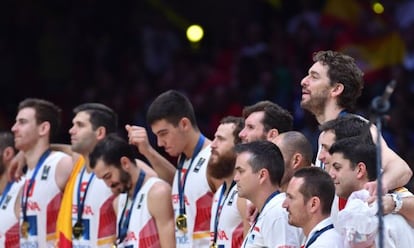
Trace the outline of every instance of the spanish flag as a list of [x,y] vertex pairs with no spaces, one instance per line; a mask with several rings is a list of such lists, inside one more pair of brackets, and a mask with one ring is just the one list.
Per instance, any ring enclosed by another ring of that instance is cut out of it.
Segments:
[[75,186],[77,176],[83,167],[85,162],[83,156],[79,156],[70,176],[65,188],[61,204],[61,207],[59,211],[57,222],[57,238],[58,242],[56,247],[63,248],[71,248],[72,246],[72,204],[73,193]]
[[[321,14],[321,26],[329,30],[335,30],[335,41],[332,49],[340,51],[353,57],[365,75],[364,76],[366,82],[373,82],[383,77],[383,73],[393,66],[402,63],[406,50],[405,44],[399,31],[395,29],[388,14],[374,14],[370,1],[347,0],[349,1],[337,0],[327,0]],[[376,31],[367,32],[372,29]]]

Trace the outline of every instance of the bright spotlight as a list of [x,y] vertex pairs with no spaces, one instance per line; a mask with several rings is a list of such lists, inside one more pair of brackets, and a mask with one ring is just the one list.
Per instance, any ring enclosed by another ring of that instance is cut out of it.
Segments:
[[379,2],[374,2],[372,6],[373,11],[377,14],[382,14],[384,11],[384,6]]
[[201,26],[197,25],[192,25],[188,27],[186,33],[187,39],[191,42],[198,42],[203,38],[204,34],[204,32]]

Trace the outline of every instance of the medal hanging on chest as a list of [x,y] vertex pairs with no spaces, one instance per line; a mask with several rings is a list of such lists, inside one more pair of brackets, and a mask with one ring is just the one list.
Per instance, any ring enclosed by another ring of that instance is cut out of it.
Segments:
[[21,236],[26,239],[27,239],[30,233],[31,226],[28,220],[29,220],[27,213],[28,201],[32,191],[33,189],[34,191],[33,187],[36,177],[37,174],[40,169],[48,156],[49,156],[51,152],[50,150],[46,150],[41,156],[38,161],[34,169],[34,171],[31,177],[28,181],[26,181],[23,192],[21,196],[21,205],[23,221],[21,224],[20,229]]
[[176,218],[176,225],[178,230],[185,233],[188,231],[187,222],[186,210],[185,205],[185,186],[187,179],[188,174],[190,173],[193,162],[195,158],[202,149],[204,142],[205,138],[202,134],[200,136],[197,143],[195,148],[187,170],[186,171],[183,179],[181,178],[181,174],[183,171],[184,162],[186,158],[185,154],[181,154],[181,155],[178,166],[178,183],[177,181],[179,200],[179,214]]
[[176,219],[176,225],[179,230],[186,233],[187,231],[187,218],[185,214],[180,214]]
[[83,178],[86,168],[85,164],[79,178],[77,192],[77,207],[78,205],[77,214],[77,220],[75,224],[73,225],[72,230],[73,237],[76,239],[80,239],[86,230],[82,221],[82,217],[86,199],[87,193],[90,185],[95,175],[94,173],[91,174],[87,182],[84,192],[83,197],[81,197],[81,190],[83,182]]
[[21,234],[23,238],[28,238],[28,236],[30,225],[28,221],[23,221],[21,225]]
[[84,230],[84,228],[83,224],[79,221],[77,221],[74,225],[72,229],[72,232],[75,239],[79,239],[82,235]]

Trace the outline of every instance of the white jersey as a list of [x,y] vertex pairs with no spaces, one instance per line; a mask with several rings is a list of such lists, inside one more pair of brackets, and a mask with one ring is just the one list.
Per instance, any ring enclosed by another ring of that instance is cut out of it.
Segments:
[[217,191],[214,196],[211,211],[211,221],[210,225],[211,235],[211,240],[213,243],[214,239],[215,224],[218,205],[221,197],[221,210],[218,220],[217,235],[216,243],[218,247],[222,247],[220,245],[231,248],[234,247],[240,247],[243,241],[243,220],[241,215],[237,206],[238,194],[237,187],[233,186],[229,191],[227,195],[221,196],[223,187],[222,184]]
[[[207,180],[206,171],[207,166],[211,153],[211,147],[207,146],[199,152],[199,154],[195,157],[191,167],[191,170],[187,172],[190,165],[191,159],[184,160],[183,169],[181,175],[183,179],[186,173],[189,173],[186,178],[184,193],[185,208],[187,219],[187,232],[181,232],[176,226],[176,246],[179,248],[188,248],[192,247],[197,248],[209,247],[210,239],[210,230],[211,208],[213,193],[212,193]],[[175,219],[180,215],[180,202],[178,190],[178,169],[174,178],[172,189],[172,199]]]
[[[56,222],[61,200],[62,193],[56,182],[55,178],[57,163],[64,157],[69,155],[61,152],[52,152],[41,165],[35,178],[28,196],[27,205],[27,218],[29,225],[29,230],[27,238],[21,235],[20,240],[20,245],[22,248],[29,247],[54,247],[56,239]],[[31,178],[34,173],[34,169],[29,169],[26,174],[26,179],[22,194],[26,192]],[[21,211],[20,216],[20,225],[23,221],[23,215]],[[21,205],[23,209],[23,201]]]
[[24,183],[24,179],[20,180],[20,181],[12,183],[10,188],[6,195],[1,195],[0,199],[4,199],[3,200],[0,206],[0,214],[1,218],[0,225],[0,247],[8,247],[10,248],[19,247],[19,220],[15,213],[15,208],[16,202],[19,192],[22,187]]
[[[161,179],[154,177],[150,177],[145,183],[139,191],[133,203],[132,211],[130,214],[130,220],[126,237],[125,238],[122,243],[116,247],[135,248],[153,248],[160,247],[160,243],[158,231],[155,221],[153,217],[150,213],[148,206],[148,194],[151,189],[157,182],[161,182]],[[117,222],[118,224],[122,216],[123,210],[127,201],[127,194],[120,194],[118,200],[118,207]],[[127,206],[127,210],[129,210],[129,206]]]
[[[76,223],[78,216],[78,192],[81,188],[80,194],[82,200],[86,192],[86,197],[82,216],[82,220],[84,231],[79,239],[72,237],[72,242],[73,248],[80,247],[78,248],[111,247],[116,234],[116,215],[112,204],[115,197],[109,187],[107,187],[103,180],[97,178],[85,170],[82,175],[82,170],[77,176],[72,199],[72,227]],[[79,188],[79,181],[82,176],[81,186]],[[89,180],[90,182],[88,187]]]
[[294,248],[300,248],[304,238],[303,233],[301,229],[288,224],[288,213],[285,208],[281,207],[283,202],[286,197],[285,193],[280,193],[275,196],[269,201],[267,203],[259,214],[256,222],[251,227],[244,240],[242,247],[245,248],[279,247]]
[[[344,246],[343,242],[343,238],[338,231],[333,228],[333,227],[326,230],[322,229],[325,228],[332,224],[332,222],[331,218],[327,218],[322,221],[315,226],[311,231],[308,236],[306,241],[304,247],[313,248],[343,248]],[[318,231],[322,231],[320,230],[324,230],[318,236],[317,235]]]

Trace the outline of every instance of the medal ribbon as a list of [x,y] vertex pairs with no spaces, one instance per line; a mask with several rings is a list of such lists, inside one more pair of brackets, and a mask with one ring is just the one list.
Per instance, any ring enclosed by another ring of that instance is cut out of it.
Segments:
[[333,224],[329,224],[331,225],[326,226],[318,231],[314,233],[307,243],[305,247],[306,248],[307,248],[313,243],[314,243],[321,234],[330,229],[334,228]]
[[10,190],[12,185],[13,185],[13,184],[12,180],[10,183],[9,181],[6,185],[5,189],[3,191],[2,196],[0,200],[0,207],[2,206],[3,202],[5,199],[7,195]]
[[[27,221],[27,207],[29,195],[30,192],[32,187],[35,180],[35,178],[40,168],[44,162],[51,152],[48,148],[42,155],[37,163],[33,174],[25,191],[23,192],[22,197],[22,207],[23,221]],[[27,185],[27,180],[26,183]]]
[[[134,193],[130,207],[128,212],[126,214],[126,210],[128,203],[129,197],[127,194],[127,199],[124,207],[122,213],[121,218],[118,224],[119,236],[118,234],[117,244],[118,244],[122,243],[125,238],[127,234],[128,229],[132,210],[138,193],[142,186],[145,178],[145,172],[141,170],[139,176],[139,178],[135,186]],[[125,221],[124,219],[125,216]]]
[[91,175],[86,186],[83,198],[81,198],[81,190],[83,177],[86,169],[86,166],[84,166],[81,173],[78,183],[77,198],[77,219],[76,223],[81,223],[82,219],[83,212],[87,194],[89,186],[95,175],[93,172],[92,175]]
[[221,215],[222,209],[227,199],[230,194],[231,189],[236,185],[235,181],[233,181],[226,196],[222,203],[223,196],[226,190],[226,186],[227,186],[225,182],[223,184],[222,190],[221,190],[217,206],[214,224],[214,235],[213,244],[217,244],[218,228],[219,220]]
[[181,155],[178,166],[178,181],[177,185],[178,185],[179,200],[180,208],[179,206],[179,211],[180,215],[184,215],[186,213],[185,209],[184,192],[187,177],[191,169],[194,159],[198,154],[201,150],[203,146],[205,138],[204,135],[201,134],[199,138],[193,154],[191,159],[190,164],[184,176],[183,181],[181,181],[181,177],[182,169],[184,162],[186,158],[184,154],[181,154]]

